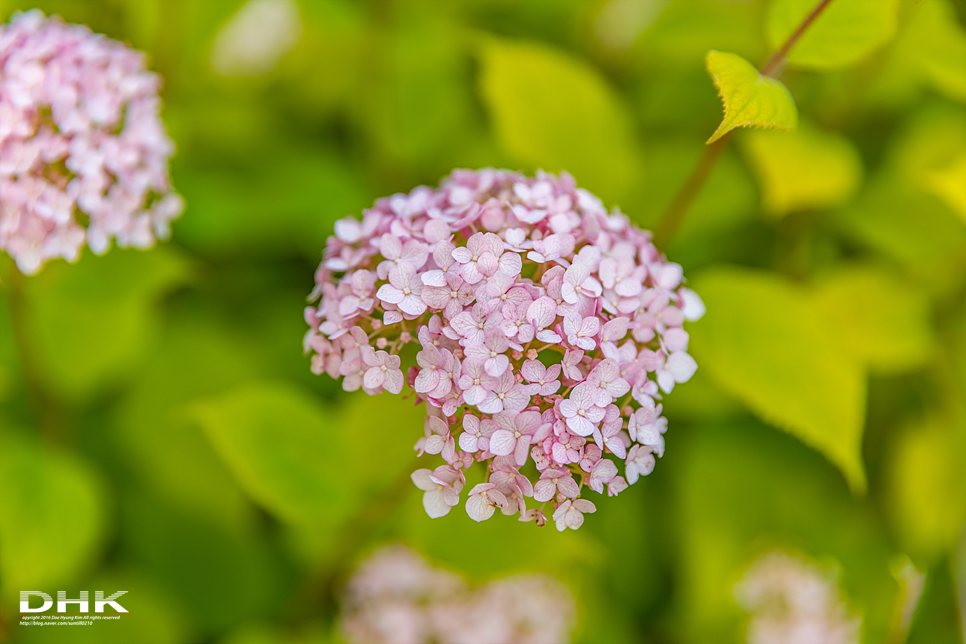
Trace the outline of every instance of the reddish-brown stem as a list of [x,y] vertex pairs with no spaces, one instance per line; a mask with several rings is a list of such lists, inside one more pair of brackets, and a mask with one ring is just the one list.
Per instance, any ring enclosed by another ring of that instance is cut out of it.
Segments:
[[729,132],[713,143],[707,146],[704,153],[698,163],[658,224],[655,228],[655,243],[658,248],[664,248],[680,227],[688,210],[731,138]]
[[[707,147],[704,154],[693,171],[655,227],[655,243],[659,248],[665,247],[680,227],[690,207],[729,141],[729,132]],[[774,77],[781,71],[782,65],[791,49],[832,0],[821,0],[777,51],[770,56],[761,69],[761,75]]]
[[807,29],[833,0],[821,0],[785,42],[780,49],[772,54],[761,69],[761,74],[765,76],[774,76],[792,48],[802,36]]

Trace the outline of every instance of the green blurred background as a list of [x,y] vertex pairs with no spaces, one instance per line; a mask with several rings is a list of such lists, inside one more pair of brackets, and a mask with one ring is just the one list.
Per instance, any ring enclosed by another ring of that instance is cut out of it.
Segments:
[[[521,571],[548,571],[569,584],[578,599],[578,643],[699,643],[741,641],[745,617],[733,599],[732,587],[761,552],[784,547],[835,569],[851,609],[863,617],[863,642],[934,644],[963,642],[961,615],[966,602],[966,117],[966,6],[949,0],[835,0],[875,18],[842,22],[862,27],[841,56],[822,57],[837,44],[806,43],[781,77],[797,101],[802,126],[794,132],[738,131],[666,251],[708,305],[707,316],[689,327],[699,372],[667,398],[667,451],[654,473],[615,499],[603,499],[579,532],[562,533],[501,517],[474,525],[460,506],[444,519],[429,520],[410,481],[421,414],[397,400],[343,394],[337,381],[311,374],[301,347],[305,299],[333,220],[366,209],[377,197],[437,182],[454,167],[564,170],[643,227],[654,226],[688,175],[721,118],[721,103],[703,65],[708,50],[732,51],[759,65],[773,48],[782,13],[813,2],[785,0],[298,0],[298,37],[276,57],[233,58],[226,26],[244,3],[239,0],[0,0],[0,19],[34,6],[143,49],[164,80],[164,117],[178,150],[171,173],[188,206],[170,241],[149,252],[113,250],[101,258],[87,251],[76,265],[54,262],[24,284],[29,346],[14,345],[7,287],[0,295],[0,642],[284,644],[336,642],[337,592],[354,565],[379,544],[402,540],[433,561],[479,582]],[[18,592],[128,589],[122,622],[69,629],[16,627]],[[42,414],[31,409],[24,384],[23,354],[35,362],[45,396]],[[908,591],[899,572],[908,561],[926,577],[922,597]],[[904,604],[917,608],[908,635],[900,617]],[[13,265],[0,256],[5,285]]]

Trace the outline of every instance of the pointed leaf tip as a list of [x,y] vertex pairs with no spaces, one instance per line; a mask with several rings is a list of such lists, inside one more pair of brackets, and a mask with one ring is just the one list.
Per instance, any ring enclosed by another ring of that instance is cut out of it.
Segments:
[[724,119],[707,143],[713,143],[733,129],[740,127],[751,127],[790,130],[797,126],[798,116],[794,101],[787,89],[780,81],[761,75],[755,67],[738,55],[711,50],[707,55],[705,64],[721,97],[724,108]]

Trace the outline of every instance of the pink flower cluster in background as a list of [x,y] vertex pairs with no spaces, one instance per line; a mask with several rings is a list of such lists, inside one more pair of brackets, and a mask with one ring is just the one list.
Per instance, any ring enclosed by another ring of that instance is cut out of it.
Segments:
[[764,554],[751,566],[735,589],[735,596],[740,606],[751,614],[747,629],[747,644],[768,644],[776,642],[791,644],[859,644],[861,629],[861,618],[852,615],[842,598],[836,580],[830,575],[801,558],[777,551]]
[[343,379],[343,389],[399,394],[407,384],[427,409],[424,435],[415,446],[419,453],[440,454],[445,464],[413,472],[412,481],[425,492],[424,507],[431,517],[441,517],[459,502],[471,464],[486,462],[485,481],[467,491],[466,512],[480,522],[497,511],[542,525],[551,518],[560,530],[579,527],[595,506],[581,495],[588,489],[613,496],[651,472],[664,447],[661,393],[690,378],[696,368],[682,324],[704,314],[700,298],[684,287],[681,266],[667,262],[651,242],[651,234],[634,227],[621,212],[608,213],[597,198],[576,186],[569,175],[528,178],[510,171],[455,171],[435,190],[425,187],[379,200],[361,219],[340,219],[326,247],[310,301],[322,300],[306,310],[306,350],[313,351],[313,371]]
[[352,644],[428,644],[433,641],[457,644],[567,644],[574,625],[575,603],[570,590],[551,577],[537,574],[521,575],[498,579],[476,589],[470,589],[462,578],[448,571],[433,568],[414,552],[402,546],[389,546],[376,551],[351,577],[343,594],[340,629],[345,640]]
[[169,235],[169,222],[183,210],[182,199],[171,190],[167,163],[175,150],[160,118],[159,76],[146,71],[144,55],[123,44],[92,33],[86,26],[64,24],[58,17],[47,18],[38,10],[15,14],[9,25],[0,25],[0,248],[12,256],[23,273],[35,273],[49,259],[60,257],[75,262],[85,241],[95,253],[107,252],[113,239],[121,246],[144,248]]

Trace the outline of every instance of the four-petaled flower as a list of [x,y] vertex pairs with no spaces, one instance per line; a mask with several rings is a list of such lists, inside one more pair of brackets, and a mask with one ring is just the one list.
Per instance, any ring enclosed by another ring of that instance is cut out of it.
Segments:
[[442,310],[445,317],[450,320],[463,312],[466,305],[472,302],[475,297],[472,286],[466,283],[457,275],[451,273],[441,278],[442,284],[423,287],[422,298],[425,304],[436,310]]
[[592,434],[604,416],[605,410],[600,407],[596,406],[596,396],[593,385],[585,382],[578,385],[572,390],[569,398],[560,402],[560,412],[566,420],[567,427],[579,436],[588,436]]
[[407,240],[404,245],[397,236],[387,233],[380,238],[380,251],[385,259],[377,268],[377,274],[381,279],[385,279],[387,275],[391,273],[391,269],[404,263],[408,264],[415,270],[421,268],[426,262],[428,255],[428,250],[424,245],[415,240]]
[[447,515],[451,508],[459,503],[459,494],[463,486],[463,482],[461,474],[449,465],[437,467],[434,471],[427,469],[420,469],[414,472],[411,477],[415,485],[420,489],[425,491],[423,498],[423,505],[428,515],[432,518],[438,518]]
[[508,370],[501,375],[496,385],[491,390],[486,392],[484,399],[477,405],[478,409],[484,413],[495,414],[504,410],[521,411],[526,407],[530,400],[527,390],[523,385],[517,383],[512,373]]
[[576,304],[581,296],[588,298],[595,298],[601,295],[602,290],[600,283],[591,276],[591,269],[584,261],[575,261],[566,271],[561,289],[564,301],[571,304]]
[[530,391],[531,395],[548,396],[557,392],[561,385],[559,379],[561,372],[561,365],[557,364],[547,367],[537,360],[526,360],[523,364],[521,371],[522,375],[530,385]]
[[492,329],[487,332],[483,343],[474,342],[469,344],[465,351],[466,358],[484,360],[484,369],[489,376],[500,377],[509,367],[509,358],[504,354],[509,348],[509,343],[505,335],[499,329]]
[[578,314],[568,314],[564,319],[564,331],[566,334],[568,343],[572,346],[578,347],[587,351],[592,350],[597,346],[595,338],[600,328],[599,319],[593,316],[589,316],[582,319]]
[[435,416],[431,416],[426,419],[426,427],[427,435],[423,447],[425,452],[431,454],[441,454],[445,461],[450,462],[455,458],[455,441],[451,436],[447,422]]
[[588,376],[586,382],[592,386],[593,393],[596,397],[595,402],[599,407],[604,407],[625,394],[631,389],[630,384],[620,376],[619,366],[614,360],[605,359],[594,368]]
[[507,504],[507,499],[505,495],[497,489],[495,485],[491,483],[482,483],[477,485],[471,490],[465,507],[470,518],[478,522],[483,521],[492,517],[495,511],[495,507],[505,507]]
[[655,460],[652,451],[649,447],[636,445],[631,448],[627,455],[625,472],[628,484],[634,484],[640,476],[645,476],[649,474],[653,471],[655,464]]
[[548,468],[541,473],[540,480],[534,485],[534,500],[541,503],[546,502],[554,498],[558,493],[568,498],[574,498],[578,496],[579,492],[579,488],[570,471],[562,468]]
[[461,449],[469,453],[476,453],[478,450],[485,451],[489,450],[489,441],[497,426],[495,422],[489,419],[480,419],[472,414],[466,413],[463,418],[463,425],[464,433],[460,435],[459,444]]
[[490,451],[499,456],[513,456],[517,466],[522,466],[526,461],[533,435],[537,432],[541,425],[541,415],[537,412],[531,411],[519,413],[511,411],[506,411],[495,414],[494,420],[498,427],[493,433],[490,439],[489,446]]
[[483,402],[496,386],[500,383],[498,379],[486,373],[483,361],[478,359],[467,359],[462,362],[462,374],[459,378],[458,385],[463,392],[463,400],[470,405],[478,405]]
[[388,272],[389,284],[383,284],[377,293],[377,297],[386,302],[396,305],[402,312],[415,317],[426,311],[427,306],[420,296],[423,288],[423,283],[416,273],[416,269],[408,261],[401,261]]
[[573,501],[568,499],[559,506],[553,515],[558,531],[562,532],[568,528],[577,530],[583,523],[584,519],[583,514],[596,512],[596,508],[594,504],[588,500],[584,499],[577,499]]
[[370,367],[365,373],[362,384],[368,389],[374,389],[383,388],[391,393],[396,394],[401,392],[404,380],[400,368],[401,360],[398,355],[391,355],[384,351],[375,351],[370,347],[365,347],[362,352],[363,361]]

